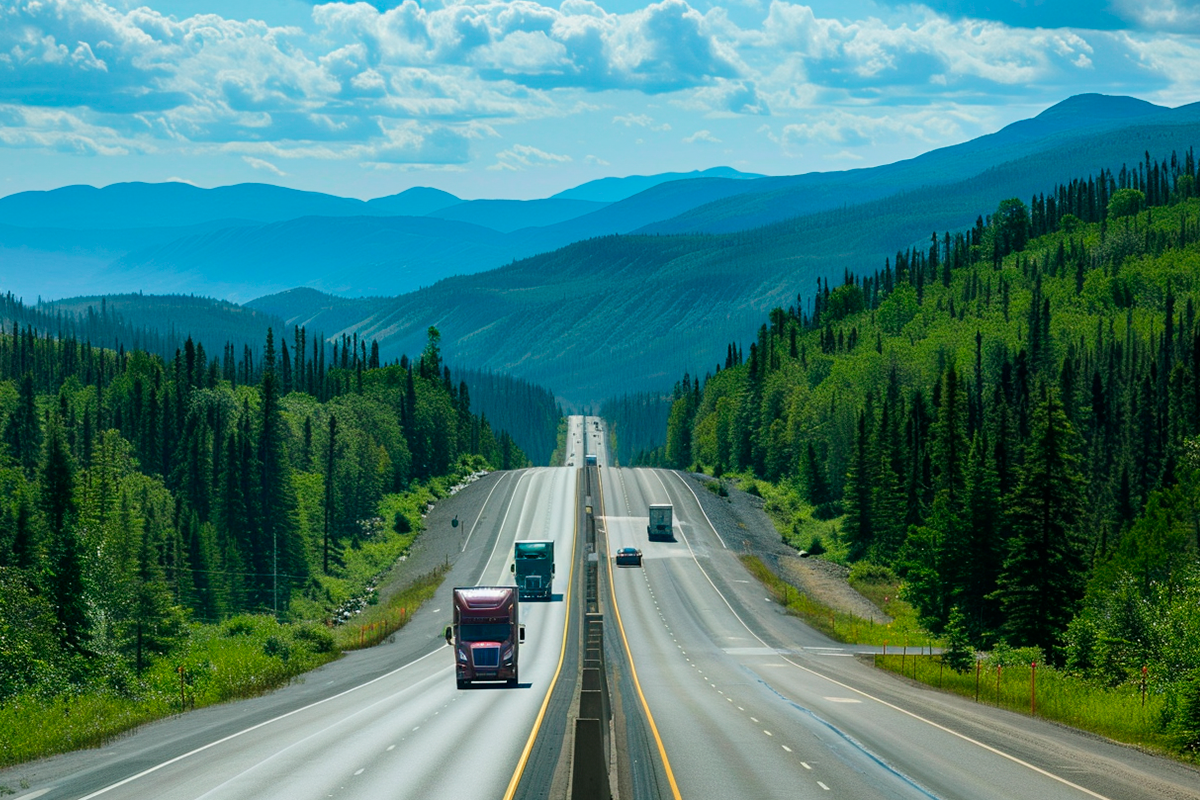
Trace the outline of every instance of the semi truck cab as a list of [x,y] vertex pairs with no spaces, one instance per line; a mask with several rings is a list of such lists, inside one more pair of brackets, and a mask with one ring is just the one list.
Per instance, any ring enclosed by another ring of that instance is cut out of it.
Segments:
[[522,540],[514,543],[514,560],[509,570],[514,574],[520,599],[550,599],[552,594],[552,582],[555,574],[554,553],[554,542],[550,540]]
[[444,634],[446,641],[454,648],[457,686],[461,690],[476,682],[504,681],[510,686],[517,686],[519,677],[519,648],[525,637],[524,625],[519,623],[519,594],[516,586],[477,586],[473,587],[458,587],[453,590],[453,624],[446,627]]

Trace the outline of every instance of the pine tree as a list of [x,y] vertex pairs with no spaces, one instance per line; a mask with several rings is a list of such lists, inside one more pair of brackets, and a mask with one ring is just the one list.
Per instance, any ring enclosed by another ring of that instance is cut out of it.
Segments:
[[846,478],[843,499],[845,518],[842,529],[848,543],[852,560],[862,559],[870,552],[875,543],[875,533],[872,523],[872,495],[875,484],[875,473],[872,452],[872,445],[866,412],[858,415],[857,432]]
[[74,470],[58,420],[52,420],[48,433],[40,476],[41,509],[45,519],[49,540],[47,581],[61,628],[60,635],[64,645],[78,652],[84,652],[89,638],[83,580],[83,554],[75,524]]
[[39,454],[41,450],[41,430],[35,403],[36,399],[32,372],[26,372],[22,378],[18,390],[18,398],[17,405],[10,417],[4,431],[4,441],[8,448],[9,453],[22,467],[28,476],[32,477],[37,467]]
[[1009,534],[1008,549],[996,596],[1003,612],[1002,629],[1007,641],[1014,646],[1038,646],[1053,659],[1082,593],[1083,567],[1076,528],[1081,516],[1082,478],[1076,466],[1075,435],[1056,395],[1043,388],[1041,401],[1034,409],[1030,442],[1014,493],[1007,501]]

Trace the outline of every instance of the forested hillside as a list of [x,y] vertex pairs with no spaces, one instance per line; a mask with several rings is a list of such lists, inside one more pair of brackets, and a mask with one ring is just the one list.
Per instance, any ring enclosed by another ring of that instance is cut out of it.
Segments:
[[506,374],[463,369],[454,371],[455,378],[470,387],[470,407],[494,428],[508,432],[521,451],[527,455],[535,465],[548,466],[550,457],[556,446],[558,426],[563,414],[552,393],[546,388],[515,378]]
[[[440,353],[440,335],[432,328],[420,357],[381,364],[376,343],[343,337],[328,348],[299,328],[277,339],[269,329],[260,353],[227,344],[209,351],[189,337],[168,359],[140,349],[105,349],[65,333],[14,324],[0,335],[0,636],[0,702],[86,692],[145,700],[141,675],[165,656],[203,637],[189,623],[218,621],[243,612],[270,612],[282,620],[329,618],[410,542],[426,503],[410,491],[441,476],[487,468],[508,469],[529,464],[510,436],[473,411],[467,382],[454,383]],[[287,661],[291,646],[275,632],[257,654],[277,666]],[[529,417],[545,416],[544,400],[529,392],[513,399]],[[298,632],[296,658],[308,645],[332,647],[328,634]],[[211,678],[261,684],[262,674]],[[250,634],[256,623],[245,622],[220,635]],[[4,745],[0,762],[15,757]]]
[[1026,201],[1009,198],[967,230],[934,234],[924,246],[904,248],[868,274],[846,274],[839,285],[818,281],[814,297],[773,312],[748,347],[730,343],[713,374],[678,385],[660,458],[672,467],[749,474],[775,484],[773,510],[793,545],[811,548],[816,536],[836,559],[888,566],[904,579],[904,593],[929,629],[978,647],[1040,647],[1041,659],[1109,685],[1139,682],[1145,665],[1152,686],[1168,695],[1163,726],[1180,731],[1195,722],[1200,696],[1200,382],[1200,214],[1195,159],[1190,152],[1054,186]]
[[[640,392],[607,399],[600,407],[599,413],[606,421],[610,452],[615,453],[619,465],[649,462],[654,459],[654,451],[662,449],[667,421],[675,396],[652,392]],[[684,380],[691,386],[690,376]]]
[[261,353],[266,329],[284,330],[284,323],[279,317],[223,301],[187,295],[149,295],[135,294],[82,297],[30,306],[9,295],[0,298],[0,322],[9,327],[15,323],[22,329],[30,327],[57,338],[70,338],[114,349],[143,350],[169,360],[189,336],[196,342],[226,342],[240,352],[248,346],[256,357]]

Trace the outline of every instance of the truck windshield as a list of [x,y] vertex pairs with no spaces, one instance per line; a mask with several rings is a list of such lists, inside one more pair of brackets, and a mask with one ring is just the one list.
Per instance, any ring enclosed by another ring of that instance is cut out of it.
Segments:
[[511,625],[504,623],[462,623],[460,627],[459,636],[461,641],[468,642],[493,641],[503,641],[511,637]]

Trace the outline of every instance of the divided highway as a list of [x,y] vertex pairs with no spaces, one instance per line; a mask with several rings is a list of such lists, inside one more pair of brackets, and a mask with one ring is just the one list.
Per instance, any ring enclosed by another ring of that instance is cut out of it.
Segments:
[[[612,577],[619,614],[638,678],[663,746],[675,785],[662,788],[661,797],[828,798],[952,798],[964,800],[1060,800],[1200,797],[1200,784],[1194,771],[1043,722],[985,708],[908,685],[859,663],[847,650],[784,614],[738,562],[732,549],[741,542],[724,541],[708,521],[692,488],[676,473],[657,469],[602,469],[604,528],[610,553],[629,545],[644,551],[644,568],[613,568]],[[676,542],[648,542],[646,509],[650,503],[673,503],[676,520]]]
[[[27,797],[182,800],[316,800],[320,798],[505,798],[513,795],[558,670],[563,647],[576,523],[576,469],[537,468],[492,476],[489,486],[472,486],[469,491],[487,493],[476,519],[462,519],[461,554],[441,590],[398,635],[395,642],[347,656],[264,698],[206,709],[149,726],[136,735],[99,750],[68,754],[34,767],[12,769],[10,780],[34,772]],[[456,690],[452,652],[440,635],[451,618],[450,589],[455,585],[512,584],[509,568],[515,539],[552,539],[559,554],[552,601],[521,604],[527,639],[520,652],[521,683],[515,690],[498,685]],[[576,417],[573,428],[582,436],[582,420]]]
[[[33,776],[17,798],[147,798],[233,800],[316,800],[320,798],[477,798],[484,800],[564,796],[564,771],[556,759],[566,733],[563,695],[574,680],[570,652],[559,676],[568,622],[581,612],[571,600],[580,470],[593,455],[601,478],[594,504],[603,553],[634,545],[644,552],[643,568],[605,568],[600,575],[616,605],[605,609],[605,640],[620,697],[616,699],[625,798],[807,798],[993,800],[1153,800],[1200,797],[1200,781],[1192,770],[1062,728],[915,687],[861,664],[846,650],[781,612],[735,558],[739,543],[720,538],[688,480],[673,471],[612,468],[597,418],[570,417],[564,467],[496,473],[466,490],[470,509],[449,544],[454,565],[441,591],[392,642],[345,657],[268,696],[189,713],[151,726],[99,750],[70,754],[0,774],[0,785]],[[451,652],[440,636],[451,615],[450,590],[454,585],[511,584],[511,552],[516,539],[554,539],[557,553],[552,602],[521,604],[528,637],[521,651],[521,686],[456,690]],[[647,508],[652,502],[674,505],[676,542],[647,541]],[[624,661],[628,655],[637,674],[636,685]]]

